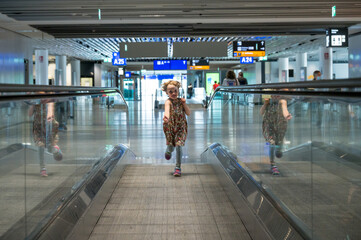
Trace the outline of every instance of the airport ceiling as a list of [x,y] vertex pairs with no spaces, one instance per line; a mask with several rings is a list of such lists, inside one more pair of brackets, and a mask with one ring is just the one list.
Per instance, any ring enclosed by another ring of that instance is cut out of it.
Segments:
[[[349,27],[361,22],[361,0],[336,1],[314,0],[254,0],[250,1],[232,0],[194,0],[190,1],[160,0],[155,1],[143,0],[122,1],[116,0],[64,0],[60,1],[52,0],[0,0],[0,13],[19,23],[32,27],[34,32],[40,31],[48,34],[56,38],[39,38],[35,40],[40,47],[48,47],[50,54],[63,54],[81,59],[98,60],[110,57],[112,51],[118,51],[118,42],[165,41],[169,42],[180,41],[224,41],[266,39],[267,56],[274,57],[287,56],[296,52],[313,52],[325,43],[325,29],[332,27]],[[331,17],[331,7],[336,5],[337,13],[336,17]]]

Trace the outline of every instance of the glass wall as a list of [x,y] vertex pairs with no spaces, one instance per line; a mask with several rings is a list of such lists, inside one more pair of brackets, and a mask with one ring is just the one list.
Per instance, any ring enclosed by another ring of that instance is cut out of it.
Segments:
[[[361,235],[361,205],[361,98],[303,97],[302,96],[238,94],[218,92],[211,105],[208,112],[208,143],[218,142],[224,145],[237,155],[238,163],[247,170],[271,196],[278,200],[281,206],[292,213],[294,219],[302,222],[309,233],[316,239],[359,239]],[[227,132],[221,131],[227,128]]]
[[90,171],[115,144],[129,144],[128,123],[128,114],[127,107],[120,96],[116,94],[104,94],[100,95],[94,95],[67,97],[58,97],[54,95],[47,98],[30,98],[26,100],[12,101],[6,101],[0,97],[0,110],[1,114],[0,127],[0,173],[0,210],[1,214],[0,227],[0,239],[23,239],[41,226],[62,203],[69,196],[77,189],[78,184],[86,173]]

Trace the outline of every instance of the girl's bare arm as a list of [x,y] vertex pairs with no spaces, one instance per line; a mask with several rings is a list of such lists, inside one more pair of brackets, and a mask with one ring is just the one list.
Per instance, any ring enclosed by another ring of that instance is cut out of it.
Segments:
[[183,98],[181,98],[182,103],[185,111],[186,115],[189,116],[191,112],[187,104],[186,105],[186,100]]
[[166,100],[165,105],[165,110],[163,120],[166,124],[167,123],[169,119],[170,115],[170,106],[171,102],[168,100]]
[[270,99],[266,99],[265,98],[264,103],[260,110],[260,114],[263,115],[265,111],[267,105],[269,105]]
[[54,113],[55,109],[55,105],[52,101],[51,103],[46,103],[48,104],[47,119],[50,120],[54,118],[55,114]]
[[285,119],[289,120],[293,117],[292,116],[289,112],[287,106],[287,101],[283,99],[282,99],[278,102],[280,102],[282,109],[282,113]]
[[31,107],[30,105],[28,112],[28,116],[31,117],[33,115],[35,106],[33,104]]

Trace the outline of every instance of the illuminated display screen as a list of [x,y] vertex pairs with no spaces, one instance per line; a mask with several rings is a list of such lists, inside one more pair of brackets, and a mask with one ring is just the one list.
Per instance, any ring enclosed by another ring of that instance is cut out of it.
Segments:
[[348,47],[348,29],[346,28],[333,28],[326,30],[326,47]]
[[265,41],[234,41],[233,44],[233,56],[236,57],[260,57],[265,56]]
[[154,60],[153,65],[153,69],[156,70],[187,70],[187,60]]
[[208,66],[190,66],[189,69],[192,70],[208,70],[211,68]]
[[195,60],[191,60],[191,61],[190,65],[195,66],[204,66],[209,65],[209,60],[207,59],[197,59]]
[[210,69],[209,64],[209,60],[207,59],[197,59],[195,60],[191,60],[190,66],[189,69],[192,70],[206,70]]

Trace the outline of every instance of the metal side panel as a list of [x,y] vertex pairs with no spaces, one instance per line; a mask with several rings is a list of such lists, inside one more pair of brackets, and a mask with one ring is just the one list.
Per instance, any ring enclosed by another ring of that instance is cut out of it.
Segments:
[[126,147],[122,145],[118,145],[99,163],[97,167],[86,176],[77,186],[73,186],[75,190],[68,202],[61,206],[61,208],[54,214],[54,218],[34,236],[29,238],[32,239],[50,240],[53,239],[88,239],[91,232],[102,212],[116,186],[122,174],[129,159],[135,159],[135,155]]
[[112,174],[102,186],[94,198],[88,206],[87,210],[84,213],[80,218],[77,223],[73,230],[67,239],[74,240],[89,239],[89,237],[100,217],[113,192],[117,185],[126,167],[130,161],[135,159],[135,154],[128,149],[126,151],[115,167]]
[[[311,239],[307,234],[306,230],[299,226],[294,226],[298,224],[293,221],[288,212],[282,210],[280,206],[274,206],[278,204],[272,200],[272,196],[261,190],[261,188],[252,176],[247,173],[237,162],[236,156],[219,143],[214,143],[207,148],[201,156],[201,158],[210,163],[214,168],[221,182],[229,197],[253,239]],[[243,207],[248,205],[248,208]]]
[[265,228],[250,207],[244,207],[248,206],[248,202],[232,181],[230,181],[230,176],[228,175],[218,159],[209,147],[201,156],[202,159],[212,165],[221,184],[223,188],[233,205],[244,224],[252,239],[259,240],[273,239],[269,233],[265,229]]

